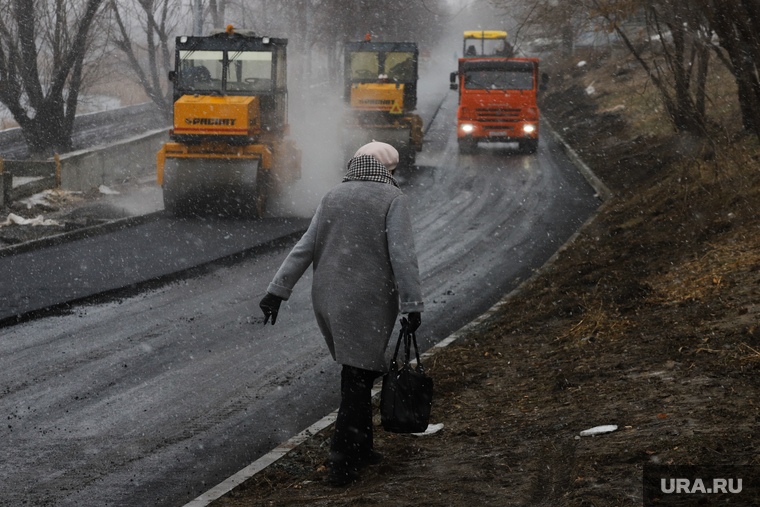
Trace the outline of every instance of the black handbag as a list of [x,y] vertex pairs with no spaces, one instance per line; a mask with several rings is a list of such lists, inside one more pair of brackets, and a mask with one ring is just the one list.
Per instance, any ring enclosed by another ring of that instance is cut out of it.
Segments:
[[[397,433],[413,433],[424,432],[428,426],[432,404],[433,380],[425,374],[423,366],[420,360],[415,333],[408,330],[408,322],[406,318],[401,318],[401,329],[393,358],[391,362],[389,372],[384,375],[381,392],[380,409],[382,426],[387,431]],[[418,364],[413,369],[410,363],[410,348],[413,343]],[[399,365],[398,359],[399,347],[404,341],[404,353],[403,362]]]

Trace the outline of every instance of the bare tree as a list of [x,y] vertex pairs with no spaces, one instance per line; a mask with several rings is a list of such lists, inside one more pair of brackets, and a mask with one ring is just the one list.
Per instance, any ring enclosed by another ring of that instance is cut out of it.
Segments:
[[213,28],[224,28],[225,22],[225,14],[226,10],[227,2],[226,0],[209,0],[209,9],[211,16]]
[[[664,104],[676,130],[702,135],[705,131],[704,109],[709,55],[708,45],[711,31],[691,0],[643,0],[639,2],[628,0],[592,0],[596,9],[594,13],[606,20],[607,30],[614,30],[620,37],[645,70],[660,93]],[[647,30],[645,44],[636,46],[621,25],[623,20],[639,10],[644,10]]]
[[[218,0],[227,2],[225,12],[226,20],[236,26],[253,29],[256,33],[284,37],[290,39],[292,52],[303,56],[306,64],[311,60],[307,57],[312,50],[317,50],[327,55],[330,68],[329,74],[337,77],[343,43],[350,40],[362,40],[368,32],[377,40],[392,41],[413,41],[423,44],[433,44],[441,34],[440,26],[448,12],[445,0],[311,0]],[[296,78],[300,73],[298,68],[294,74]]]
[[[301,56],[290,60],[300,62],[293,70],[292,79],[296,82],[310,78],[312,62],[311,52],[315,50],[327,55],[328,75],[340,78],[340,56],[344,41],[362,39],[367,32],[382,40],[414,41],[432,44],[440,34],[441,19],[447,12],[444,0],[413,0],[406,2],[395,0],[370,1],[366,0],[210,0],[204,10],[203,30],[206,34],[213,28],[224,28],[227,23],[238,29],[250,29],[259,35],[268,35],[290,39],[290,54]],[[178,0],[109,0],[115,26],[114,44],[125,57],[135,76],[149,97],[167,118],[171,117],[173,107],[170,87],[166,78],[173,65],[173,38],[180,34],[182,6]]]
[[550,0],[492,0],[495,7],[502,12],[502,16],[517,20],[517,28],[510,36],[514,46],[520,48],[525,40],[532,37],[561,41],[560,45],[563,55],[568,56],[572,53],[574,41],[588,23],[590,7],[588,0],[572,1]]
[[[687,131],[700,135],[704,134],[707,73],[709,69],[711,29],[707,20],[696,7],[695,0],[579,0],[572,2],[545,0],[533,0],[522,8],[523,26],[527,32],[542,32],[546,36],[564,40],[565,52],[570,45],[567,41],[590,27],[617,34],[645,71],[657,89],[676,130]],[[628,30],[626,24],[635,15],[644,20],[643,33]],[[504,8],[514,8],[514,0],[495,0]]]
[[175,0],[111,0],[108,5],[113,13],[117,30],[113,43],[125,56],[131,69],[147,95],[165,118],[170,118],[173,110],[171,90],[168,84],[168,73],[173,67],[173,39],[177,27],[181,4]]
[[71,151],[71,138],[78,100],[88,62],[87,57],[92,41],[91,30],[104,0],[57,0],[52,4],[46,1],[13,0],[0,2],[0,100],[9,110],[20,127],[33,158],[50,157],[53,153]]
[[760,136],[760,6],[756,0],[695,0],[703,14],[709,20],[710,26],[720,38],[720,45],[727,51],[729,58],[727,65],[735,77],[738,89],[738,98],[741,109],[744,128]]

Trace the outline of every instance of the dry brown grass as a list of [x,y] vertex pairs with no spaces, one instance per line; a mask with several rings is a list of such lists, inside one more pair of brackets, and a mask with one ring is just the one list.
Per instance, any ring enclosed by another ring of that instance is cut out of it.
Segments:
[[613,341],[626,335],[632,325],[631,321],[622,315],[616,305],[609,303],[605,299],[592,296],[588,296],[583,298],[583,305],[586,309],[580,319],[553,341],[568,344],[582,345],[600,340]]
[[14,120],[10,118],[0,118],[0,130],[6,130],[4,129],[14,128],[19,126],[17,122]]
[[757,269],[760,264],[760,241],[754,237],[750,241],[744,240],[730,244],[710,244],[711,249],[701,257],[692,261],[679,266],[675,266],[672,271],[664,275],[653,277],[650,282],[653,292],[649,299],[651,303],[668,304],[678,303],[689,300],[702,301],[720,294],[731,275]]

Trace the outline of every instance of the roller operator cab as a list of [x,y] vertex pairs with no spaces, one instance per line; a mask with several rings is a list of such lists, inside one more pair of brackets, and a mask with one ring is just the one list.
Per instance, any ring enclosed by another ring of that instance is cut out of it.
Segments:
[[206,36],[181,36],[176,39],[175,68],[168,77],[173,84],[174,120],[170,135],[171,142],[164,145],[157,155],[157,181],[163,188],[165,210],[174,214],[208,214],[260,216],[264,213],[268,196],[300,177],[300,151],[293,141],[286,139],[289,131],[287,120],[287,39],[254,36],[251,32],[236,32],[231,26],[225,31]]
[[347,43],[345,47],[344,74],[344,98],[349,109],[345,122],[343,143],[346,154],[349,158],[362,145],[375,140],[393,145],[400,153],[399,169],[412,167],[415,161],[416,153],[422,149],[423,135],[423,123],[421,117],[411,112],[416,109],[417,97],[418,63],[419,54],[417,44],[409,42],[374,42],[369,37],[364,41]]
[[496,57],[511,58],[513,55],[513,49],[507,39],[507,31],[465,31],[463,38],[463,58]]
[[[537,106],[538,74],[539,60],[534,58],[514,58],[496,54],[502,51],[497,44],[485,56],[482,51],[458,60],[459,70],[450,74],[451,89],[459,91],[459,104],[457,112],[457,135],[460,152],[469,153],[475,150],[479,142],[518,142],[521,152],[532,153],[537,150],[539,135],[539,111]],[[465,32],[465,48],[474,41],[482,43],[480,48],[486,48],[485,42],[489,40],[505,40],[507,32]],[[503,34],[504,39],[494,38],[492,34]],[[478,34],[484,35],[479,40]]]

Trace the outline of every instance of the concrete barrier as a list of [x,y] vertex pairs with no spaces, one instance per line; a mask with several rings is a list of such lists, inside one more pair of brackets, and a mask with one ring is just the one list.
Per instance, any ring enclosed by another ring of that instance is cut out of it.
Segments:
[[55,177],[56,173],[56,164],[55,160],[34,161],[23,161],[5,160],[3,164],[4,169],[4,173],[9,173],[13,176],[18,177]]
[[74,191],[85,191],[101,185],[111,185],[121,183],[127,179],[155,173],[156,167],[156,155],[163,143],[168,141],[168,128],[162,128],[106,145],[69,153],[60,156],[60,185],[62,189]]
[[[151,130],[108,144],[87,148],[57,156],[60,166],[56,168],[56,160],[32,161],[0,160],[0,206],[4,206],[15,200],[21,199],[46,189],[59,187],[73,191],[86,191],[94,187],[117,184],[131,178],[155,174],[157,153],[164,142],[168,141],[168,127]],[[128,121],[130,125],[147,129],[162,123],[155,106],[151,101],[143,104],[76,116],[75,129],[85,129]],[[15,143],[25,145],[20,127],[0,131],[0,144],[7,146]],[[36,181],[13,187],[13,177],[36,177]]]
[[[59,187],[65,190],[76,191],[86,191],[101,185],[112,185],[122,183],[128,179],[155,174],[156,168],[156,155],[163,143],[168,141],[168,128],[154,130],[116,142],[105,145],[69,153],[56,157],[60,164],[59,168],[55,159],[40,161],[4,161],[0,175],[1,196],[0,205],[6,205],[44,190]],[[13,188],[13,177],[38,177],[36,181]]]

